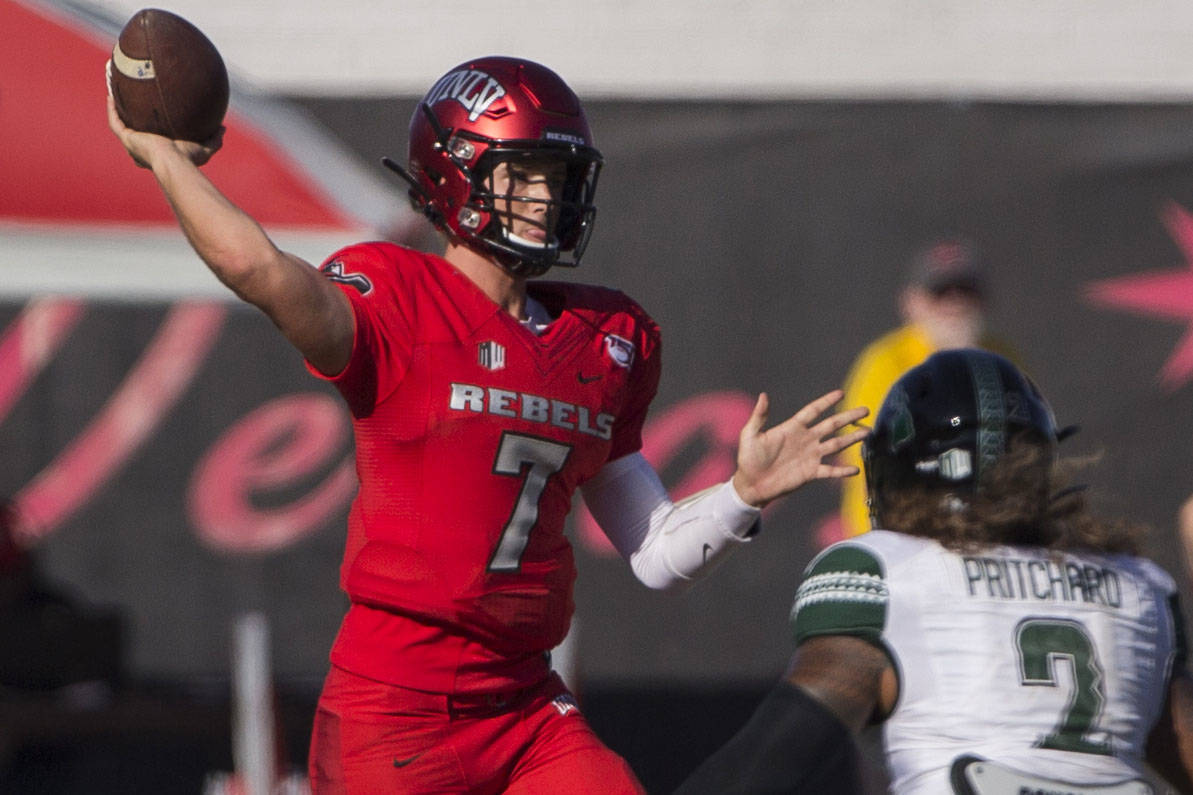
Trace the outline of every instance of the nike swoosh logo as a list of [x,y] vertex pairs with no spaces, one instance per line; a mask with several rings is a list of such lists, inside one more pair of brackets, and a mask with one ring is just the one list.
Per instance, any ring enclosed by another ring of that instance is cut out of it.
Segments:
[[404,767],[410,764],[420,757],[422,753],[419,753],[405,759],[393,759],[393,767],[398,768]]
[[602,375],[600,374],[588,377],[584,376],[582,372],[578,372],[577,375],[578,381],[582,384],[587,384],[592,383],[602,378]]

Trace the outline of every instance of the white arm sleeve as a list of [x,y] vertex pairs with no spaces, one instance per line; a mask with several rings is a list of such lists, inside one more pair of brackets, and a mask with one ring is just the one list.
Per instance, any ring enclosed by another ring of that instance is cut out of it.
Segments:
[[743,502],[729,480],[675,503],[670,500],[656,472],[640,453],[634,453],[608,463],[592,478],[581,486],[581,493],[591,514],[640,581],[652,588],[661,589],[691,581],[709,569],[739,544],[748,540],[756,527],[761,511]]

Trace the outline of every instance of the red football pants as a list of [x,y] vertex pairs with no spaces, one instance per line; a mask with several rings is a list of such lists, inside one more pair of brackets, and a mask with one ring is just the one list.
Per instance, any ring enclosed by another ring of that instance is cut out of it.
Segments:
[[513,694],[456,697],[407,689],[360,677],[333,666],[325,683],[314,722],[309,767],[312,795],[394,795],[398,793],[502,793],[525,795],[533,793],[645,793],[627,763],[594,735],[562,681],[554,673],[541,684]]

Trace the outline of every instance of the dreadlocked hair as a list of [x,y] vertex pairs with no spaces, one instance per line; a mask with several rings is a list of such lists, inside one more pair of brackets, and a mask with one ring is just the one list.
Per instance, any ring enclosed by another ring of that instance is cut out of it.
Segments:
[[1119,554],[1140,554],[1147,528],[1122,519],[1103,518],[1092,514],[1085,487],[1071,485],[1073,474],[1093,461],[1089,458],[1054,460],[1050,450],[1030,441],[1013,438],[1008,450],[983,477],[975,493],[917,485],[884,492],[879,523],[882,528],[914,536],[931,538],[956,551],[991,545],[1031,545],[1059,551],[1077,551]]

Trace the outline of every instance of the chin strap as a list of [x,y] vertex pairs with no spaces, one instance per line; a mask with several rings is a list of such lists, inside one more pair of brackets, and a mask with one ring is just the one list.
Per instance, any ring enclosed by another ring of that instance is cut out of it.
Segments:
[[410,186],[409,196],[414,207],[420,212],[435,226],[446,233],[449,237],[458,240],[479,250],[487,256],[495,256],[500,265],[515,276],[531,278],[545,274],[557,262],[545,263],[528,261],[515,252],[496,244],[490,245],[478,235],[460,236],[455,233],[439,211],[432,204],[431,197],[408,170],[387,156],[382,156],[381,163],[387,168],[394,172]]

